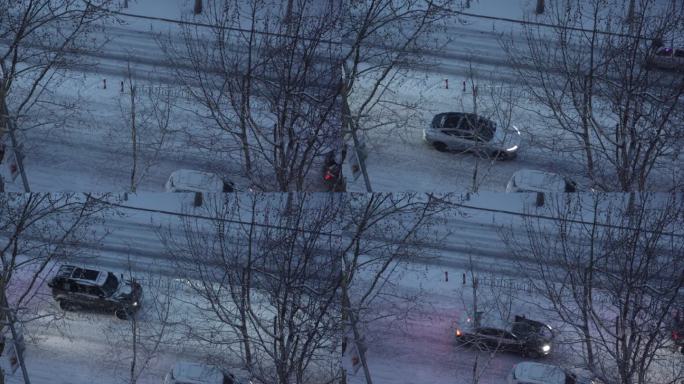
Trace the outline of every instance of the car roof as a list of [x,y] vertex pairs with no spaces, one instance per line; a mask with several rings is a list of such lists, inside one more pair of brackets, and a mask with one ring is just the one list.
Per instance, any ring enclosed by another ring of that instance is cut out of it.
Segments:
[[179,361],[173,368],[172,374],[176,382],[191,384],[222,384],[224,376],[220,369],[215,366],[183,361]]
[[519,381],[532,384],[565,384],[566,375],[563,369],[557,366],[533,362],[522,362],[517,364],[514,368],[515,377]]
[[492,329],[509,330],[511,323],[489,312],[481,312],[480,322],[480,326],[476,328],[474,325],[474,319],[472,314],[464,313],[461,319],[461,327],[467,327],[471,329],[484,329],[488,328]]
[[565,192],[566,184],[566,179],[562,176],[558,174],[544,171],[528,169],[522,169],[515,172],[512,176],[515,186],[519,189],[534,192]]
[[184,169],[180,169],[171,173],[170,178],[175,189],[186,190],[192,192],[223,192],[223,179],[216,174],[208,172]]
[[100,286],[103,285],[107,277],[107,272],[95,270],[94,269],[82,268],[71,265],[61,265],[57,272],[56,277],[62,278],[66,278],[77,281],[80,283],[88,285],[96,285]]

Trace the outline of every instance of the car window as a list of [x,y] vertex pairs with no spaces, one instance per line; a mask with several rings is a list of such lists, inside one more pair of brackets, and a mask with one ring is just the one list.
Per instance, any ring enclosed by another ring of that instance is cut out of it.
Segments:
[[459,130],[461,129],[445,129],[441,132],[449,136],[460,138],[469,138],[471,137],[470,132]]
[[108,272],[107,277],[103,285],[102,286],[102,290],[108,294],[106,295],[110,295],[115,292],[117,288],[119,283],[118,280],[114,274],[110,272]]
[[482,118],[478,118],[477,125],[477,141],[488,142],[493,139],[496,128],[494,123],[487,119]]
[[504,338],[508,339],[515,340],[516,338],[512,333],[504,331],[501,331],[501,336]]
[[461,121],[461,116],[457,114],[450,114],[445,116],[443,122],[442,127],[447,128],[458,128]]
[[496,329],[490,328],[480,328],[477,333],[484,336],[499,336],[500,331]]
[[675,49],[674,56],[680,58],[684,57],[684,50],[678,49],[676,51]]

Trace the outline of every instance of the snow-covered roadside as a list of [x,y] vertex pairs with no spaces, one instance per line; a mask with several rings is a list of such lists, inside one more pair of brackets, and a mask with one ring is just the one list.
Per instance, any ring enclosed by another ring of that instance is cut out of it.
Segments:
[[[118,320],[111,314],[95,312],[63,312],[50,296],[49,288],[43,283],[35,292],[35,298],[22,310],[36,319],[23,327],[27,347],[24,354],[32,382],[39,383],[89,384],[94,382],[108,384],[127,382],[132,356],[132,331],[130,322]],[[159,383],[175,362],[180,360],[219,363],[227,369],[242,370],[238,345],[213,345],[200,341],[197,336],[209,340],[214,338],[240,340],[235,331],[220,321],[212,314],[209,304],[200,299],[190,286],[199,282],[159,276],[147,271],[136,271],[131,276],[143,285],[143,298],[140,311],[136,316],[139,333],[138,357],[143,360],[163,329],[163,336],[157,350],[149,353],[150,360],[139,379],[140,384]],[[273,309],[268,303],[268,299],[257,290],[250,293],[253,313],[270,320],[273,315]],[[7,383],[21,383],[21,373],[18,369],[14,374],[8,376]],[[321,370],[329,367],[329,362],[314,361],[309,372],[316,371],[318,363]],[[128,276],[129,272],[123,268],[111,267],[110,271]],[[52,269],[48,268],[43,278],[49,277]],[[0,362],[6,368],[7,362],[4,357]],[[22,276],[15,276],[19,284]],[[229,304],[225,309],[231,311]],[[194,333],[195,338],[188,335]],[[162,314],[168,310],[168,315]]]

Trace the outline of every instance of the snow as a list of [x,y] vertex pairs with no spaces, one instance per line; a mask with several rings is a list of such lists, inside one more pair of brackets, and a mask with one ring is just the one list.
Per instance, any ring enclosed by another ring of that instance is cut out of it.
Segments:
[[[480,80],[479,93],[515,92],[515,73],[506,67],[497,38],[504,32],[520,32],[518,24],[459,16],[460,22],[444,26],[444,32],[463,44],[436,57],[437,66],[409,71],[409,77],[390,91],[398,101],[422,104],[420,109],[406,112],[406,126],[374,130],[365,141],[369,145],[368,168],[374,191],[466,192],[471,189],[474,168],[477,164],[480,191],[461,201],[463,216],[451,216],[435,231],[446,236],[442,244],[425,247],[427,259],[410,265],[397,279],[396,294],[417,295],[420,306],[405,317],[389,317],[373,323],[365,332],[369,344],[368,358],[375,383],[442,383],[459,384],[470,383],[476,357],[485,367],[480,384],[502,383],[515,364],[525,359],[509,353],[492,356],[456,346],[453,338],[454,321],[462,316],[469,301],[470,283],[463,284],[461,278],[468,270],[468,256],[473,255],[487,292],[482,302],[493,301],[499,292],[512,287],[524,293],[512,312],[525,313],[540,305],[512,256],[508,254],[498,236],[498,228],[508,225],[513,231],[521,229],[520,213],[550,215],[551,207],[536,208],[534,194],[501,194],[509,178],[522,167],[569,175],[576,181],[586,180],[581,169],[568,157],[534,145],[546,128],[537,122],[534,102],[517,98],[511,121],[523,132],[522,150],[515,161],[489,163],[473,156],[437,152],[422,142],[422,130],[436,113],[455,109],[472,110],[472,90],[461,90],[469,72],[467,60],[477,60],[477,79],[506,80],[507,87]],[[97,69],[84,67],[70,75],[55,92],[55,99],[79,103],[73,119],[58,129],[37,128],[25,133],[26,163],[33,191],[121,191],[127,186],[130,154],[120,148],[129,134],[122,123],[121,108],[127,97],[120,89],[126,57],[135,57],[134,71],[137,78],[151,80],[141,89],[175,89],[174,71],[164,61],[152,31],[166,33],[176,39],[179,27],[165,21],[122,17],[123,26],[110,25],[106,29],[113,39],[103,56],[91,58],[100,62]],[[175,264],[169,260],[159,239],[160,230],[182,237],[178,215],[206,215],[201,209],[192,208],[193,194],[169,194],[133,193],[117,196],[121,217],[111,217],[102,229],[110,234],[99,243],[83,243],[80,261],[120,273],[131,270],[149,284],[170,284],[173,288],[176,321],[192,319],[194,299]],[[27,325],[28,341],[26,356],[32,383],[82,384],[118,384],[126,381],[130,349],[123,342],[110,345],[105,341],[130,331],[127,323],[102,314],[68,313],[62,318],[37,320]],[[210,150],[192,149],[180,135],[169,142],[166,152],[138,188],[142,191],[161,191],[171,172],[181,168],[212,170],[231,175],[240,173],[231,158],[220,158]],[[180,344],[182,330],[176,329],[171,341],[166,342],[138,380],[140,384],[159,383],[178,360],[205,364],[209,353],[200,346]],[[130,0],[126,13],[172,19],[191,18],[192,0]],[[505,18],[533,18],[533,0],[474,0],[467,12]],[[173,122],[179,126],[195,127],[198,118],[191,103],[181,95]],[[39,315],[55,308],[45,288],[32,308]],[[148,308],[143,302],[141,323],[150,327],[160,325]],[[545,362],[563,364],[567,362],[562,345]],[[365,191],[362,179],[348,183],[350,191]],[[7,191],[22,191],[19,179],[6,185]],[[350,383],[365,383],[361,372],[350,375]],[[7,383],[22,383],[19,371],[7,377]],[[485,101],[477,107],[484,113],[495,109]],[[238,367],[238,356],[222,356]],[[591,222],[590,211],[578,215]]]
[[550,384],[565,384],[565,374],[563,370],[556,366],[532,362],[524,362],[516,365],[514,370],[516,379],[522,382],[528,382],[531,384],[539,383]]

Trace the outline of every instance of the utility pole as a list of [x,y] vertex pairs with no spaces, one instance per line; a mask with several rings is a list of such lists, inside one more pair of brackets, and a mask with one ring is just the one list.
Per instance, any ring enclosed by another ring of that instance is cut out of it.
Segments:
[[1,306],[0,310],[5,312],[5,316],[3,316],[8,326],[9,326],[12,337],[12,341],[14,348],[14,352],[17,356],[18,363],[22,371],[24,384],[31,384],[26,368],[23,355],[24,349],[23,334],[20,335],[15,328],[16,319],[9,305],[6,294],[5,287],[5,279],[0,277],[0,289],[2,292],[0,296]]
[[16,121],[10,117],[5,98],[4,92],[0,89],[0,120],[3,120],[10,136],[11,143],[19,171],[21,176],[24,189],[25,192],[30,192],[30,188],[23,164],[23,159],[22,148],[19,144],[15,135],[16,127]]
[[344,63],[342,66],[342,82],[341,86],[342,102],[342,113],[343,127],[349,131],[353,141],[355,154],[358,160],[359,166],[362,172],[367,192],[372,192],[372,190],[365,163],[365,159],[361,153],[360,143],[356,132],[358,127],[351,117],[351,111],[349,106],[347,97],[346,76],[347,72]]

